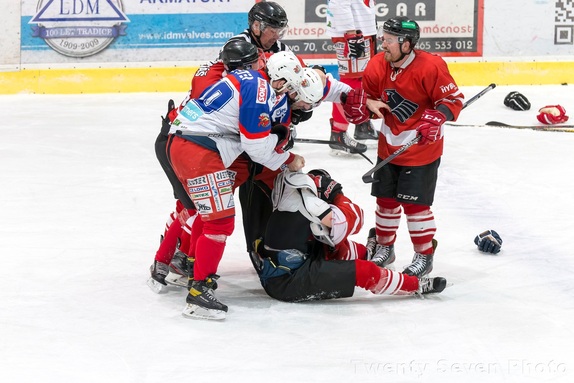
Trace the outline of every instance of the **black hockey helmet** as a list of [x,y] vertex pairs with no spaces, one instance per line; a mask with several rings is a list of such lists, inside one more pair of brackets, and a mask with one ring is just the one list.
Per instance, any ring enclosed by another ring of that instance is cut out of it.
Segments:
[[418,41],[420,37],[420,28],[416,21],[404,16],[397,16],[399,17],[392,18],[384,22],[379,38],[380,36],[381,38],[382,32],[386,32],[403,38],[404,39],[399,39],[399,43],[403,43],[405,39],[411,42],[411,46],[414,47]]
[[259,59],[259,51],[255,45],[242,39],[237,39],[235,40],[231,40],[227,42],[220,53],[220,58],[226,67],[227,71],[231,71],[243,67],[244,69],[248,69],[249,64],[256,63]]
[[280,5],[274,2],[261,1],[263,2],[256,3],[250,10],[248,14],[248,22],[250,29],[254,21],[259,21],[265,25],[274,28],[283,28],[287,27],[288,21],[286,13],[284,9]]

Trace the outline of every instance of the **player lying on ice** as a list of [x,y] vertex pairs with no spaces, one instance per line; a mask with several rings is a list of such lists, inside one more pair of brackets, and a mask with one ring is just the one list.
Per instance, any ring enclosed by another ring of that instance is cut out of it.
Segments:
[[272,196],[274,210],[268,222],[265,237],[256,241],[255,250],[251,254],[252,261],[259,275],[262,285],[269,296],[282,301],[297,302],[312,300],[352,297],[356,286],[381,295],[406,295],[440,293],[446,286],[446,279],[441,277],[425,277],[419,278],[380,267],[369,261],[375,249],[376,241],[374,237],[369,238],[366,246],[349,240],[348,236],[359,232],[363,224],[363,210],[343,194],[341,185],[324,170],[318,169],[307,173],[285,171],[276,178]]

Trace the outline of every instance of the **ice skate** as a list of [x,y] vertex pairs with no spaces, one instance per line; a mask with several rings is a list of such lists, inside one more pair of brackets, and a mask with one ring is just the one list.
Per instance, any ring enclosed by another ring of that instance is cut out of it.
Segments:
[[151,277],[148,279],[147,284],[153,292],[157,293],[161,293],[167,285],[166,278],[169,272],[169,268],[167,264],[154,260],[154,262],[150,268]]
[[419,287],[415,294],[420,295],[424,295],[431,294],[440,293],[446,288],[447,284],[447,280],[442,277],[435,277],[431,278],[427,277],[424,277],[419,280]]
[[331,131],[330,141],[335,141],[342,144],[341,145],[335,144],[329,144],[330,148],[340,152],[354,154],[365,153],[367,150],[367,146],[352,139],[348,136],[346,132],[337,132]]
[[380,267],[388,267],[394,262],[396,258],[394,249],[394,245],[387,246],[376,243],[376,233],[375,228],[371,228],[369,232],[369,236],[367,241],[368,259],[375,264]]
[[419,278],[429,274],[433,268],[433,262],[434,252],[437,246],[437,242],[434,238],[432,241],[433,253],[428,255],[426,255],[416,252],[413,257],[412,263],[403,270],[403,273],[408,275],[415,276]]
[[355,125],[354,135],[354,139],[357,140],[378,140],[378,136],[376,131],[374,129],[371,122],[370,121],[366,121],[366,122],[359,124]]
[[193,259],[188,258],[188,256],[183,252],[177,249],[169,265],[170,272],[186,277],[193,274]]
[[228,307],[217,300],[213,291],[216,285],[216,279],[220,277],[216,275],[211,275],[211,276],[202,281],[193,280],[186,299],[187,305],[183,310],[182,315],[189,318],[194,318],[214,320],[221,320],[225,319]]

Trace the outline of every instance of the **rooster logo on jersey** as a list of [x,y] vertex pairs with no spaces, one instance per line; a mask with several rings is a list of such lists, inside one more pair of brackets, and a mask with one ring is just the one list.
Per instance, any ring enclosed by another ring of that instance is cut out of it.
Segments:
[[259,116],[259,121],[258,126],[261,127],[268,127],[270,124],[270,118],[268,114],[266,113],[261,113]]
[[419,105],[409,100],[407,100],[402,96],[394,89],[386,89],[385,92],[383,101],[388,104],[391,109],[392,114],[402,123],[409,119],[415,113],[419,106]]

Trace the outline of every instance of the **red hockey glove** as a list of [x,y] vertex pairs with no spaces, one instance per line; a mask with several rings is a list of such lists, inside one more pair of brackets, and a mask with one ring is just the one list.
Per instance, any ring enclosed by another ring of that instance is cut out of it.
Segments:
[[367,96],[363,89],[359,88],[360,89],[352,89],[346,94],[342,93],[340,97],[346,119],[351,123],[356,124],[360,124],[369,120],[370,112],[367,108],[366,102],[367,100]]
[[290,129],[286,126],[282,124],[278,123],[273,125],[271,129],[271,134],[277,135],[278,139],[275,149],[276,152],[283,153],[290,148],[284,149],[289,142],[290,136]]
[[423,145],[435,142],[436,141],[441,138],[442,128],[443,123],[446,121],[446,116],[442,113],[436,110],[432,109],[425,109],[420,120],[420,124],[416,129],[421,137],[418,144]]
[[569,118],[566,114],[566,110],[562,106],[558,105],[549,105],[540,109],[537,118],[541,123],[549,125],[562,123],[567,122]]
[[365,56],[365,40],[363,35],[361,31],[357,29],[356,33],[345,33],[344,37],[346,41],[346,44],[343,53],[345,57],[354,58],[359,58]]

